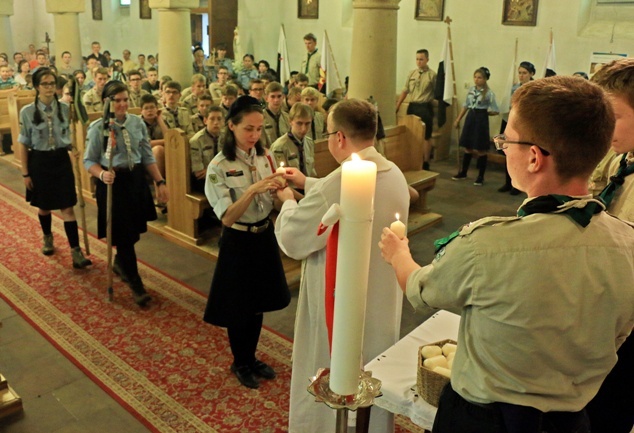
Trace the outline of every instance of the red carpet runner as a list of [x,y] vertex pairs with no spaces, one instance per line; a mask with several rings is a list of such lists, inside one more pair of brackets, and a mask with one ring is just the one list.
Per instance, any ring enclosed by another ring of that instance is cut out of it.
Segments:
[[[58,218],[52,219],[57,253],[48,257],[41,254],[41,233],[35,210],[18,195],[0,186],[0,220],[12,223],[4,225],[4,234],[0,239],[0,295],[67,357],[151,430],[159,432],[260,433],[287,432],[288,398],[291,370],[291,341],[264,329],[258,348],[260,358],[273,366],[279,377],[272,381],[263,381],[258,391],[241,387],[229,370],[232,359],[224,330],[204,323],[201,319],[205,303],[204,296],[143,264],[139,264],[139,271],[153,299],[150,308],[140,309],[133,303],[128,287],[115,277],[113,303],[106,301],[106,243],[91,239],[91,270],[73,270],[62,221]],[[422,431],[407,420],[398,417],[397,433]]]

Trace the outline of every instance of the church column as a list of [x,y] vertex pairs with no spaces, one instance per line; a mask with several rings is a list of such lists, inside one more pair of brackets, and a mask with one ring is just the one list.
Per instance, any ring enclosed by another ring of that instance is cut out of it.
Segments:
[[71,64],[74,68],[79,69],[82,56],[78,14],[85,12],[85,2],[82,0],[46,0],[46,12],[53,14],[54,20],[54,37],[53,41],[55,49],[54,52],[57,65],[62,64],[62,54],[65,50],[71,53]]
[[13,0],[0,0],[0,52],[4,52],[8,55],[10,64],[13,62],[12,56],[15,50],[14,49],[10,20],[10,16],[14,14]]
[[191,80],[193,59],[191,49],[191,31],[190,10],[199,6],[199,0],[150,0],[149,4],[151,8],[158,10],[159,37],[158,44],[160,75],[168,75],[186,87]]
[[400,0],[353,0],[353,24],[350,80],[348,96],[352,98],[367,99],[372,95],[379,107],[383,124],[387,126],[396,124],[395,104],[396,92],[397,18]]

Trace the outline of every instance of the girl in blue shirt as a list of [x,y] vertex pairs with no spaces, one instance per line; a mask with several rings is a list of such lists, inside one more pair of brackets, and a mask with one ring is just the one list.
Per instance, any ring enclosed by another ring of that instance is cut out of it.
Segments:
[[487,67],[480,67],[474,73],[474,85],[469,89],[466,101],[454,124],[459,129],[461,119],[466,115],[467,116],[459,142],[459,146],[464,148],[464,157],[461,171],[451,178],[455,180],[464,180],[467,176],[467,171],[474,154],[477,159],[478,176],[473,185],[482,186],[487,163],[487,154],[490,144],[490,138],[488,116],[497,115],[499,111],[494,94],[488,87],[487,82],[490,77],[490,73]]
[[69,109],[67,105],[59,103],[56,97],[56,88],[57,78],[53,71],[45,67],[41,67],[33,75],[33,83],[36,90],[35,101],[22,109],[20,113],[21,128],[18,140],[20,144],[22,176],[26,187],[26,200],[38,209],[38,215],[43,234],[43,243],[42,254],[51,256],[54,252],[51,210],[60,209],[64,223],[64,227],[71,250],[73,268],[85,268],[93,263],[84,257],[79,245],[78,227],[73,207],[77,202],[73,170],[69,154],[71,143],[69,127]]

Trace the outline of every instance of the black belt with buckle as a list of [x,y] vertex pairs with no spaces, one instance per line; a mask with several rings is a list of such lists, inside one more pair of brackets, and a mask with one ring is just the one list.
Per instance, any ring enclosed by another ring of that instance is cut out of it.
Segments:
[[267,217],[267,219],[254,223],[250,224],[237,222],[233,224],[230,228],[235,230],[257,234],[264,232],[268,228],[270,221]]

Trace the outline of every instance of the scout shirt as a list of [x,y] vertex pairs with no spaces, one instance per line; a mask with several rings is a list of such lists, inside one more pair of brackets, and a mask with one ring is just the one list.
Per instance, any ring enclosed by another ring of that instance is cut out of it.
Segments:
[[307,52],[301,64],[301,72],[308,76],[309,80],[307,85],[312,86],[317,85],[320,79],[320,71],[321,53],[319,53],[317,48],[311,53]]
[[198,97],[191,93],[188,95],[180,101],[180,105],[188,109],[191,115],[198,113],[197,105],[198,99]]
[[217,82],[214,82],[209,85],[209,91],[213,99],[219,99],[222,97],[222,93],[226,88],[226,82],[225,85],[221,85]]
[[314,141],[318,140],[324,137],[324,131],[325,121],[324,114],[318,111],[314,111],[313,120],[311,124],[311,129],[309,133],[311,137]]
[[436,83],[436,73],[428,67],[426,70],[414,69],[408,74],[403,91],[410,95],[410,102],[419,103],[426,103],[434,101],[434,91]]
[[[208,166],[205,187],[205,194],[217,217],[221,220],[227,208],[235,202],[254,182],[253,178],[262,179],[274,173],[276,169],[275,163],[269,151],[265,148],[265,155],[259,156],[255,154],[255,149],[250,149],[250,155],[240,149],[236,148],[237,157],[234,161],[230,160],[221,152],[216,155]],[[273,208],[273,198],[268,191],[258,195],[252,200],[244,214],[240,218],[238,222],[246,224],[252,224],[267,218]],[[255,161],[251,166],[244,161]],[[255,172],[250,171],[250,167],[255,167]]]
[[202,117],[201,117],[200,113],[197,113],[191,116],[191,120],[192,130],[196,133],[200,131],[205,128],[205,124]]
[[[303,141],[301,142],[289,132],[276,140],[272,145],[270,149],[276,160],[277,166],[284,162],[284,167],[294,167],[300,169],[306,176],[313,177],[318,177],[314,167],[314,142],[310,137],[305,136]],[[304,166],[302,171],[300,165],[302,161]]]
[[206,128],[204,128],[196,133],[189,141],[190,145],[191,171],[194,173],[207,168],[209,164],[214,157],[220,150],[218,145],[219,137],[212,136]]
[[[71,146],[71,139],[69,125],[68,121],[69,117],[69,107],[65,104],[57,104],[53,101],[48,108],[45,104],[38,100],[37,107],[41,112],[42,122],[37,125],[33,124],[33,120],[36,108],[35,102],[27,105],[20,111],[20,130],[18,141],[30,149],[40,151],[48,151],[60,148],[66,148]],[[61,109],[63,114],[64,122],[60,122],[58,115],[58,109]]]
[[129,107],[132,108],[140,108],[141,104],[140,100],[143,95],[149,94],[148,92],[142,89],[141,89],[137,92],[136,93],[131,90],[133,89],[129,89]]
[[258,78],[258,72],[257,68],[249,69],[250,70],[242,69],[240,70],[237,76],[237,79],[243,89],[246,91],[249,87],[251,80]]
[[157,140],[164,139],[163,133],[161,128],[157,120],[154,121],[154,123],[148,123],[144,118],[143,120],[145,125],[147,129],[149,140]]
[[101,92],[98,92],[96,87],[93,87],[84,94],[83,99],[83,103],[88,113],[99,112],[103,112],[103,104]]
[[[113,167],[129,169],[131,165],[142,164],[146,166],[156,162],[149,141],[147,129],[141,117],[128,113],[122,125],[115,121],[115,137],[116,145],[115,152],[113,156]],[[91,123],[87,132],[87,142],[83,161],[87,171],[93,164],[99,164],[103,167],[108,167],[109,162],[103,147],[103,119],[98,119]],[[123,130],[125,129],[129,138],[129,150],[126,144]]]
[[[453,363],[451,383],[454,390],[468,401],[478,404],[501,402],[533,407],[541,411],[581,411],[595,395],[604,379],[616,362],[616,350],[628,335],[634,322],[634,290],[624,282],[631,281],[634,264],[634,227],[604,212],[595,214],[585,229],[564,214],[535,213],[522,217],[488,217],[464,226],[451,242],[440,248],[432,263],[411,273],[407,281],[406,294],[411,304],[418,309],[445,309],[461,315],[457,352]],[[587,203],[592,196],[584,196],[566,206],[573,207]]]
[[288,114],[281,110],[276,116],[269,108],[264,110],[264,130],[268,139],[267,141],[268,147],[280,137],[290,131],[290,119]]
[[475,86],[472,86],[469,90],[463,107],[470,109],[485,109],[491,112],[500,112],[496,101],[495,95],[490,88],[487,88],[486,95],[484,95],[484,89],[479,89]]
[[162,108],[161,114],[168,129],[179,128],[186,132],[187,138],[191,138],[195,133],[191,124],[191,117],[190,113],[188,109],[184,107],[177,107],[176,110],[171,110],[166,106]]

